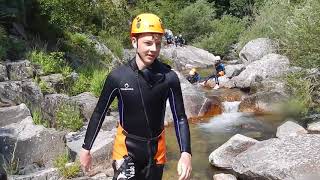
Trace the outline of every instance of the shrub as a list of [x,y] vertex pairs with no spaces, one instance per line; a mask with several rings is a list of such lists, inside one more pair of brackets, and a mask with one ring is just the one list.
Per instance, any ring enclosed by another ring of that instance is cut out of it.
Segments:
[[36,64],[40,65],[43,70],[45,74],[57,73],[61,73],[62,71],[67,65],[65,62],[64,57],[64,53],[62,52],[54,52],[48,53],[48,54],[42,51],[32,51],[28,56],[30,61]]
[[201,37],[194,41],[200,41],[197,43],[195,43],[195,46],[205,49],[212,53],[222,55],[228,52],[228,51],[230,47],[233,43],[237,42],[239,35],[243,32],[245,27],[245,23],[240,19],[236,17],[229,15],[225,15],[227,16],[223,16],[220,20],[214,20],[212,24],[213,24],[213,32],[207,35]]
[[0,26],[0,60],[1,60],[6,57],[7,50],[8,46],[8,42],[7,35],[4,29]]
[[56,112],[56,127],[59,129],[69,129],[73,131],[76,131],[80,129],[83,125],[83,120],[80,115],[80,111],[78,106],[77,105],[73,103],[64,102],[60,104]]
[[103,88],[106,77],[106,76],[108,73],[108,71],[102,70],[95,70],[93,73],[90,86],[90,91],[96,96],[100,96],[100,94]]
[[69,161],[69,157],[68,153],[65,153],[57,157],[54,161],[54,165],[59,171],[62,176],[66,178],[70,178],[77,177],[80,171],[80,163],[78,161],[71,165],[66,166],[66,165]]
[[101,32],[99,35],[100,38],[112,52],[113,53],[118,57],[121,59],[123,58],[123,46],[121,42],[123,41],[118,37],[114,37],[110,35],[106,34],[106,32]]
[[177,27],[176,29],[179,31],[185,33],[183,34],[187,42],[191,41],[195,38],[208,33],[212,31],[212,28],[211,21],[213,21],[216,15],[215,10],[213,3],[208,3],[207,1],[203,0],[199,0],[189,6],[186,7],[180,11],[177,15],[177,17],[175,23]]
[[47,128],[49,128],[49,122],[46,120],[44,120],[40,109],[35,109],[32,111],[32,115],[33,123],[37,125],[42,125]]

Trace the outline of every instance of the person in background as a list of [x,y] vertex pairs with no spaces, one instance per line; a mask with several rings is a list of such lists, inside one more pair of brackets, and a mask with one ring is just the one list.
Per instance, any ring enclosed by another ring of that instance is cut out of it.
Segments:
[[189,75],[187,76],[187,80],[192,84],[199,82],[201,78],[199,74],[197,72],[195,68],[193,68],[189,71]]
[[215,67],[213,71],[212,75],[208,76],[205,81],[201,82],[200,84],[204,86],[206,85],[208,80],[214,78],[215,80],[215,85],[213,89],[219,89],[220,85],[219,87],[219,77],[224,76],[225,74],[225,67],[221,60],[219,60],[215,63]]

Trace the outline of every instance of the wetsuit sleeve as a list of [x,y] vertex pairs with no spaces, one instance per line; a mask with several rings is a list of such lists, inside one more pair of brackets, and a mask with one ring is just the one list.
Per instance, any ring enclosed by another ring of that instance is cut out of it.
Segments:
[[82,146],[84,149],[89,150],[91,149],[94,142],[98,134],[106,115],[107,111],[107,110],[114,99],[117,95],[118,91],[115,84],[114,79],[110,73],[106,79],[103,89],[99,98],[98,102],[90,119],[87,129],[84,141],[84,143]]
[[190,135],[189,126],[185,112],[183,100],[180,83],[179,79],[175,73],[170,81],[169,100],[171,109],[173,116],[176,135],[179,145],[181,153],[182,152],[187,152],[191,154],[191,148]]

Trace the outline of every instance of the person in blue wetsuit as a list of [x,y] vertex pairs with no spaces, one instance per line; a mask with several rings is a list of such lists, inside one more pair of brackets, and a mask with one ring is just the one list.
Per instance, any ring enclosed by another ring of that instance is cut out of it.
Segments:
[[145,13],[137,16],[133,21],[131,31],[131,38],[132,44],[136,51],[136,56],[126,64],[114,69],[107,77],[100,97],[88,125],[84,141],[80,155],[80,160],[82,167],[86,170],[90,169],[92,159],[90,151],[104,120],[107,110],[114,99],[118,98],[118,107],[120,116],[112,154],[114,174],[113,180],[158,180],[162,179],[163,169],[166,159],[166,152],[164,126],[164,118],[166,107],[166,100],[169,99],[171,108],[173,115],[176,134],[181,154],[177,168],[179,176],[179,180],[186,180],[190,178],[192,168],[191,163],[191,148],[189,127],[184,107],[180,83],[177,74],[167,65],[158,60],[161,47],[161,39],[164,33],[162,23],[159,17],[153,14]]
[[220,61],[222,60],[218,60],[215,64],[215,67],[212,74],[206,78],[207,79],[199,84],[204,85],[206,85],[207,81],[212,78],[216,79],[215,80],[215,84],[214,89],[218,89],[220,84],[219,85],[219,80],[218,78],[225,75],[225,65]]

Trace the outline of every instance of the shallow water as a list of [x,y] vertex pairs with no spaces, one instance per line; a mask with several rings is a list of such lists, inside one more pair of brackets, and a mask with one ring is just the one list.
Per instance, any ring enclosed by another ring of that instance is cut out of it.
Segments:
[[[212,176],[217,173],[226,171],[212,167],[209,163],[208,158],[211,152],[213,151],[224,143],[235,134],[240,134],[260,140],[268,139],[275,136],[276,129],[281,123],[283,121],[281,117],[270,115],[264,115],[256,116],[250,113],[243,113],[237,112],[237,107],[240,102],[226,102],[224,105],[225,112],[219,115],[213,117],[204,123],[190,124],[190,128],[192,148],[192,164],[193,170],[192,175],[192,179],[197,180],[212,180]],[[177,180],[178,178],[176,169],[178,158],[179,160],[180,155],[174,130],[174,127],[170,126],[166,128],[167,150],[167,155],[168,161],[165,168],[163,179],[166,180]]]

